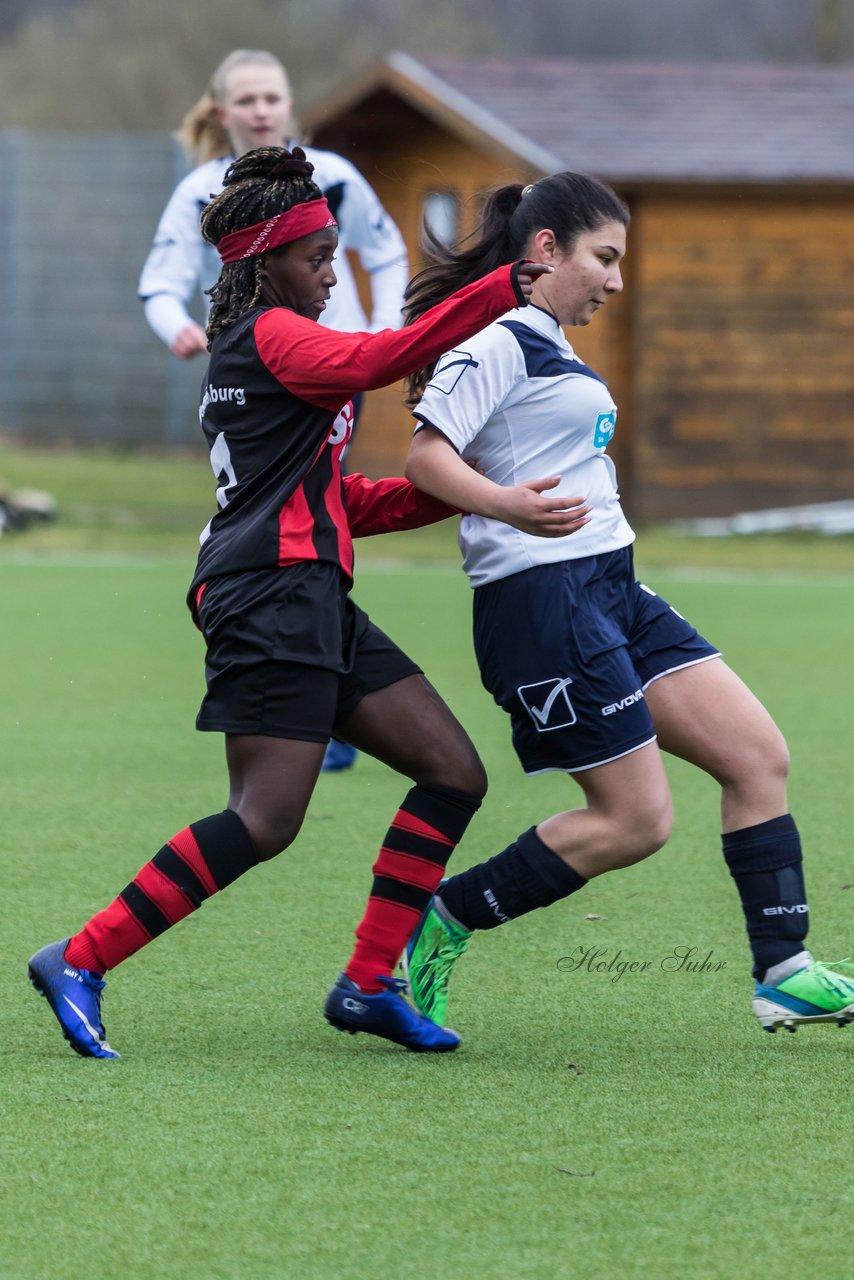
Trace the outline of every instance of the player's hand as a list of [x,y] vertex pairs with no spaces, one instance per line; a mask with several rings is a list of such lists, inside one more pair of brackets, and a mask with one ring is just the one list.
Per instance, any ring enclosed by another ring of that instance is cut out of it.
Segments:
[[181,359],[188,360],[201,353],[207,353],[207,335],[199,324],[192,322],[178,332],[170,345],[170,352]]
[[559,485],[561,477],[552,476],[523,482],[519,485],[498,489],[495,517],[527,533],[537,536],[554,538],[566,536],[576,532],[589,522],[591,509],[582,496],[549,495],[548,491]]
[[532,294],[533,285],[540,276],[554,272],[553,268],[545,264],[523,261],[518,264],[516,271],[516,282],[521,293],[527,302]]

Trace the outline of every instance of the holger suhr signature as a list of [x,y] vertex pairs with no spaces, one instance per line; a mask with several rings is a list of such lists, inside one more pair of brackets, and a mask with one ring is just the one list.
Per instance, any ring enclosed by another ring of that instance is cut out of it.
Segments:
[[571,953],[558,959],[557,968],[562,972],[586,972],[607,975],[612,982],[617,982],[627,974],[648,973],[655,970],[673,973],[707,974],[720,972],[726,967],[727,961],[716,958],[714,950],[684,945],[675,946],[658,959],[632,959],[620,948],[614,950],[605,947],[579,944]]

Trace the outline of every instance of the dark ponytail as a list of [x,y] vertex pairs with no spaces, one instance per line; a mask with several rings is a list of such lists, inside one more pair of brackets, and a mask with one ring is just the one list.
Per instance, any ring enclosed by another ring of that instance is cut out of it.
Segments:
[[[524,256],[530,241],[538,231],[547,228],[553,231],[560,249],[570,253],[580,235],[613,220],[628,225],[630,215],[626,206],[606,184],[581,174],[566,172],[545,177],[530,185],[508,184],[485,193],[479,223],[474,232],[453,246],[444,245],[426,225],[423,229],[421,246],[426,265],[411,281],[405,293],[404,317],[407,325],[459,289]],[[432,374],[432,365],[409,377],[406,404],[415,406]]]
[[512,220],[521,200],[523,188],[520,184],[512,184],[487,192],[483,199],[478,226],[469,236],[451,246],[442,242],[425,222],[421,229],[421,250],[426,265],[410,282],[405,293],[404,319],[409,325],[427,310],[460,289],[519,257],[512,229]]

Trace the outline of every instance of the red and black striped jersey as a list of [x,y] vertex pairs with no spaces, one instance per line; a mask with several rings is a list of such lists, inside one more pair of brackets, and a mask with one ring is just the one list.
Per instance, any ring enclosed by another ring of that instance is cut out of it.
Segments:
[[362,477],[341,477],[341,455],[352,429],[351,395],[395,382],[434,359],[522,302],[514,268],[504,267],[455,294],[405,329],[353,334],[330,330],[285,308],[252,309],[214,339],[201,394],[200,422],[209,446],[219,509],[203,532],[190,598],[202,583],[220,575],[283,566],[307,559],[336,563],[351,578],[353,567],[352,535],[422,525],[449,513],[449,509],[418,493],[404,480],[371,482]]

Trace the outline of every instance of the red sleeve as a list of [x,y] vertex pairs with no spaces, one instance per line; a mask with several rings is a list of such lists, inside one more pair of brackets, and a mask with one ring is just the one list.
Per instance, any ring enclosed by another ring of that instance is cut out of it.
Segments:
[[355,393],[392,384],[434,360],[520,303],[515,283],[516,266],[505,266],[460,290],[403,329],[354,334],[328,329],[285,308],[271,308],[260,315],[254,326],[255,345],[264,364],[283,386],[305,401],[335,411]]
[[344,477],[346,509],[351,534],[355,537],[419,528],[460,514],[459,510],[418,490],[408,481],[402,478],[384,478],[373,482],[357,472]]

